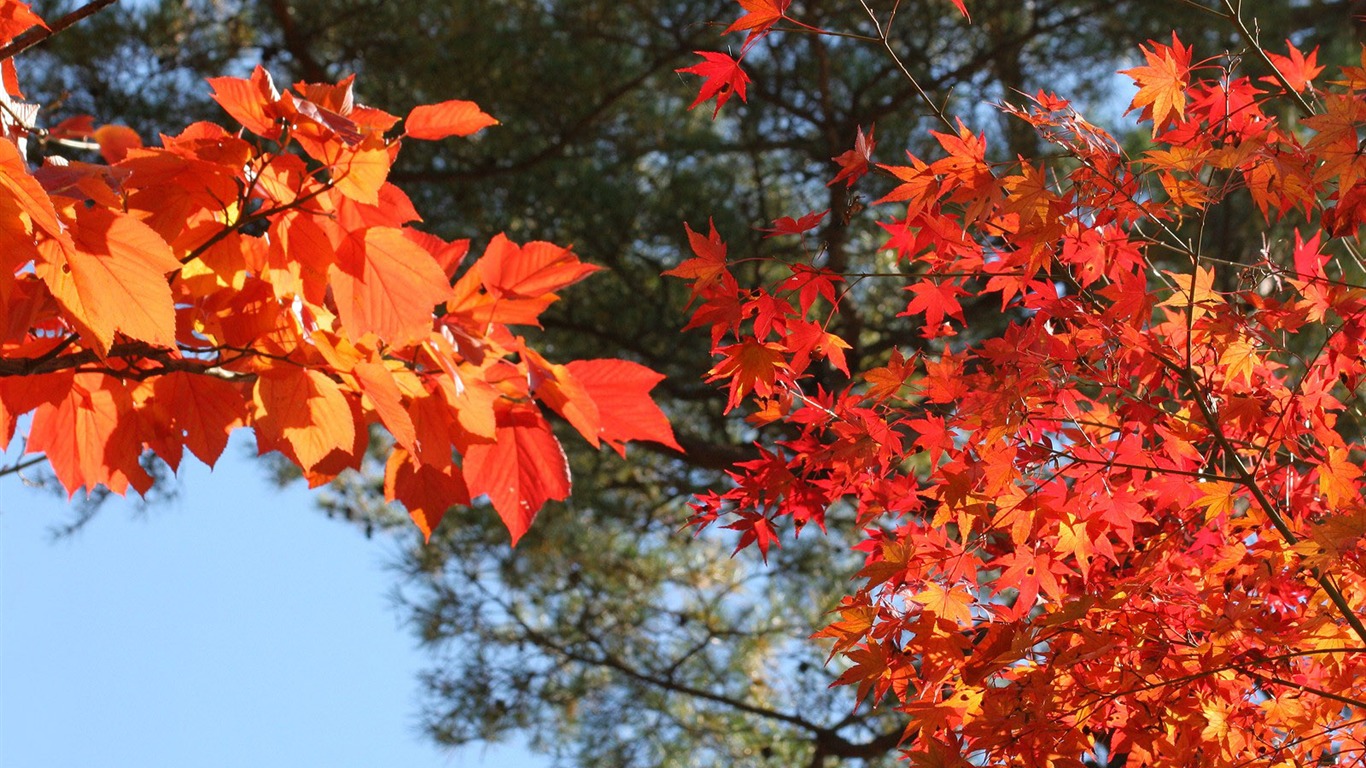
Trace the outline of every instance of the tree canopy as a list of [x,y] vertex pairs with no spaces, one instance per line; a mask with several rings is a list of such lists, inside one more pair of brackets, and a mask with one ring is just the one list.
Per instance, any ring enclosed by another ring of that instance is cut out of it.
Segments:
[[[674,423],[680,451],[641,445],[625,464],[585,443],[562,440],[576,485],[568,506],[543,515],[514,552],[495,516],[460,507],[410,559],[406,599],[421,636],[441,653],[428,681],[431,733],[453,744],[523,728],[568,762],[629,764],[895,762],[908,710],[943,728],[906,743],[923,755],[960,737],[978,710],[946,704],[971,675],[939,688],[921,682],[917,710],[907,700],[907,673],[946,652],[980,664],[1018,650],[1033,623],[1080,608],[1064,599],[1063,585],[1100,583],[1087,572],[1155,534],[1136,518],[1137,542],[1071,526],[1113,552],[1074,549],[1044,562],[1043,575],[996,589],[1010,554],[1036,542],[995,517],[1005,489],[1044,487],[1025,472],[982,478],[986,459],[966,437],[992,429],[972,415],[994,407],[1010,430],[1034,410],[1007,405],[1029,378],[1003,372],[1001,354],[1047,335],[1054,350],[1085,340],[1078,308],[1065,317],[1041,299],[1044,284],[1085,297],[1120,279],[1110,266],[1118,241],[1063,248],[1009,294],[969,252],[1015,253],[1018,231],[974,228],[1027,188],[1050,225],[1088,188],[1074,180],[1085,140],[1119,148],[1060,102],[1039,100],[1042,87],[1101,106],[1110,95],[1101,74],[1124,66],[1136,74],[1154,124],[1220,90],[1194,77],[1179,90],[1153,90],[1157,71],[1184,78],[1186,43],[1208,56],[1229,50],[1262,78],[1274,70],[1255,51],[1294,52],[1250,43],[1215,4],[1098,2],[968,3],[972,24],[941,0],[871,8],[832,3],[366,3],[320,2],[157,3],[96,14],[31,53],[25,84],[37,102],[127,122],[144,138],[199,117],[223,120],[199,78],[249,74],[260,63],[284,81],[335,82],[355,71],[357,100],[401,114],[413,103],[470,98],[502,123],[468,142],[407,143],[386,179],[407,191],[428,232],[483,252],[493,233],[573,244],[577,256],[608,268],[540,314],[544,330],[504,359],[537,377],[535,358],[620,357],[664,374],[653,393]],[[1209,153],[1165,169],[1103,165],[1151,180],[1156,202],[1212,201],[1161,223],[1187,243],[1218,239],[1203,255],[1256,266],[1265,241],[1292,242],[1277,201],[1273,228],[1246,189],[1219,188],[1200,174]],[[401,521],[381,500],[394,496],[396,439],[353,428],[355,473],[336,477],[324,505],[371,528]],[[1351,46],[1350,3],[1320,2],[1257,9],[1262,30],[1281,30],[1326,62]],[[856,494],[828,462],[858,456],[874,443],[891,452],[860,466],[901,491]],[[906,614],[934,599],[950,645],[917,648],[902,636]],[[1035,457],[1037,438],[1010,454],[1054,469],[1075,459],[1077,440],[1105,442],[1084,424],[1062,439],[1039,427],[1060,458]],[[1241,480],[1228,468],[1205,479],[1234,485],[1194,502],[1242,521]],[[714,488],[696,519],[734,526],[687,542],[671,534],[687,518],[686,499]],[[864,581],[825,634],[846,657],[825,666],[827,647],[809,641],[861,568]],[[980,560],[979,577],[912,570],[916,553]],[[917,205],[963,232],[962,253],[927,262],[926,247],[944,248]],[[686,109],[728,89],[703,77],[739,57],[745,96]],[[1264,87],[1239,108],[1269,123],[1299,107]],[[1248,347],[1245,382],[1272,376],[1251,332],[1218,331]],[[966,497],[915,502],[953,464]],[[1165,425],[1164,445],[1179,436],[1207,461],[1232,462],[1221,447]],[[554,393],[527,391],[557,413],[556,432],[585,431]],[[1188,152],[1175,141],[1119,136],[1131,152]],[[1198,275],[1162,255],[1153,268],[1193,292]],[[1234,272],[1211,268],[1210,303],[1241,288]],[[1110,761],[1114,729],[1095,728],[1088,757]],[[1313,357],[1301,325],[1281,356]],[[701,302],[693,324],[717,330],[681,334],[690,298]],[[730,550],[753,542],[767,554],[767,566]],[[826,527],[788,540],[788,519]],[[1193,413],[1187,384],[1161,391]],[[999,99],[1018,104],[1024,120],[983,105]],[[1334,425],[1348,445],[1358,431],[1345,413]],[[982,138],[939,120],[936,111],[982,129]],[[888,551],[919,536],[934,539],[918,551]],[[1089,495],[1062,473],[1054,488]],[[854,709],[855,698],[883,700],[880,710]],[[691,290],[659,274],[670,269],[692,280]],[[1238,77],[1233,59],[1204,62]],[[1205,114],[1183,124],[1210,133]],[[836,406],[868,398],[856,415]],[[1079,233],[1102,231],[1075,214]],[[377,408],[368,421],[394,427]]]

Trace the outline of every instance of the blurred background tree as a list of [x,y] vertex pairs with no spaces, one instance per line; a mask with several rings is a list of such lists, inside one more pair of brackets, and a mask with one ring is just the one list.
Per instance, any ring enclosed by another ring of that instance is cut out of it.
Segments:
[[[724,482],[723,469],[750,456],[755,427],[723,411],[725,397],[702,382],[709,364],[705,337],[682,332],[687,292],[659,275],[685,257],[684,220],[699,228],[712,216],[737,258],[756,256],[801,260],[842,273],[909,270],[880,249],[886,236],[858,213],[890,186],[882,179],[826,186],[859,129],[876,132],[879,160],[897,164],[902,149],[923,152],[935,123],[886,52],[865,42],[795,34],[776,36],[745,59],[754,79],[747,104],[730,103],[717,121],[706,108],[687,111],[698,84],[675,70],[740,37],[717,37],[740,9],[722,0],[153,0],[113,7],[29,54],[25,86],[51,120],[83,112],[126,122],[146,137],[198,117],[222,119],[201,79],[266,66],[280,81],[332,82],[356,72],[359,101],[399,113],[412,103],[471,98],[503,123],[472,140],[408,147],[392,179],[410,194],[430,230],[449,238],[506,230],[513,239],[572,243],[580,256],[611,269],[576,288],[552,310],[538,343],[550,357],[613,356],[640,361],[668,375],[656,391],[687,455],[635,445],[627,461],[567,440],[576,487],[568,504],[547,508],[515,552],[489,508],[454,509],[426,548],[378,490],[387,442],[377,434],[366,470],[340,479],[323,498],[326,512],[411,541],[397,590],[403,611],[433,656],[424,684],[426,728],[437,741],[457,745],[516,733],[564,765],[895,765],[903,718],[895,712],[855,710],[852,690],[828,688],[841,669],[811,640],[859,566],[845,539],[853,514],[833,514],[830,535],[801,535],[760,564],[749,554],[730,560],[734,541],[715,531],[696,539],[681,531],[691,494]],[[1035,136],[987,104],[1049,89],[1116,117],[1127,102],[1110,73],[1133,60],[1138,43],[1176,31],[1206,56],[1243,47],[1233,32],[1194,2],[1140,0],[974,0],[970,26],[944,0],[903,0],[891,45],[935,100],[987,134],[998,158],[1036,152]],[[839,319],[854,369],[929,344],[904,317],[899,281],[852,279]],[[1302,49],[1323,45],[1322,62],[1355,58],[1361,2],[1243,3],[1265,29],[1291,33]],[[790,13],[813,27],[873,33],[860,3],[796,0]],[[804,248],[797,237],[764,238],[772,219],[830,210]],[[1234,251],[1255,246],[1254,230],[1229,223]],[[39,2],[37,11],[53,18],[77,3]],[[834,372],[816,385],[843,386]]]

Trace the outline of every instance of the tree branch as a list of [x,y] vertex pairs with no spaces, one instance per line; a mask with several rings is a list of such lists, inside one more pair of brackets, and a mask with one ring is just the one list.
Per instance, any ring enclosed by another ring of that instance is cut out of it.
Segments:
[[92,0],[83,6],[65,15],[45,28],[41,27],[34,27],[15,37],[11,42],[0,48],[0,61],[6,60],[42,42],[118,1],[116,0]]

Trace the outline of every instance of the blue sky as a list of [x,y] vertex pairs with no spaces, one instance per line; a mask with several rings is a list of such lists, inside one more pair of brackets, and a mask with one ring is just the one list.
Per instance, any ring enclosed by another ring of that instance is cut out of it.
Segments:
[[13,475],[0,478],[0,764],[8,767],[195,768],[262,766],[350,768],[371,766],[529,768],[546,763],[514,745],[443,751],[424,739],[418,729],[418,674],[426,659],[390,602],[395,545],[315,512],[306,487],[276,490],[250,456],[246,441],[236,436],[213,473],[186,456],[179,498],[138,518],[132,504],[116,499],[76,536],[52,542],[51,527],[71,518],[63,499],[27,488]]

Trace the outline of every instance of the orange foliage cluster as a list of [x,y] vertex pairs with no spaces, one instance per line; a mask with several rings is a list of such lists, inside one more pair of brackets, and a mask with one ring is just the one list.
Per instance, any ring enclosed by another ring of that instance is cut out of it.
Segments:
[[[544,360],[511,327],[534,324],[562,289],[597,271],[565,248],[537,241],[520,247],[500,235],[470,264],[468,240],[448,242],[413,227],[421,219],[404,193],[386,180],[404,138],[430,140],[469,135],[497,122],[467,101],[418,106],[403,119],[356,103],[350,78],[336,85],[300,84],[282,92],[259,67],[250,78],[212,79],[214,97],[245,131],[199,122],[149,148],[131,130],[76,118],[46,134],[95,138],[105,165],[51,158],[33,171],[19,148],[35,125],[12,126],[0,150],[0,442],[13,439],[20,415],[32,413],[26,451],[43,452],[68,492],[97,487],[145,492],[152,480],[139,461],[148,450],[175,469],[187,449],[210,466],[219,459],[232,429],[251,426],[261,452],[280,451],[316,486],[361,463],[373,424],[385,427],[395,440],[385,473],[385,497],[402,502],[427,536],[448,508],[486,494],[517,541],[545,501],[564,499],[571,488],[567,464],[543,410],[558,413],[595,446],[644,439],[675,446],[669,424],[647,394],[661,377],[628,360],[589,360],[560,365]],[[4,1],[2,43],[40,22],[24,2]],[[12,116],[21,94],[8,60],[4,102]]]

